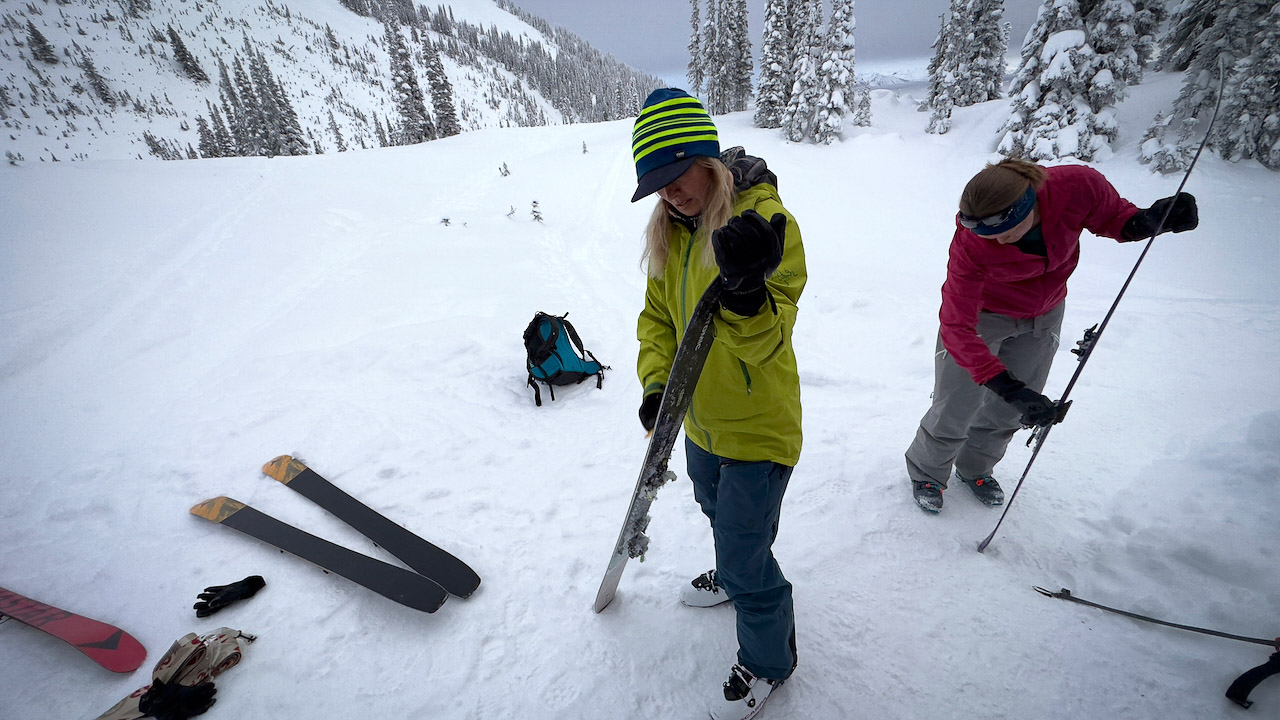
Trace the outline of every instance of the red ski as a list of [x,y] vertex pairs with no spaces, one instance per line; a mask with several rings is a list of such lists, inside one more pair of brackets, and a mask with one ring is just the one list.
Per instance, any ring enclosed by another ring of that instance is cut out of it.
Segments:
[[0,615],[11,617],[25,624],[43,631],[68,643],[103,667],[113,672],[124,673],[132,672],[141,666],[146,656],[145,648],[133,636],[114,626],[38,602],[0,587]]

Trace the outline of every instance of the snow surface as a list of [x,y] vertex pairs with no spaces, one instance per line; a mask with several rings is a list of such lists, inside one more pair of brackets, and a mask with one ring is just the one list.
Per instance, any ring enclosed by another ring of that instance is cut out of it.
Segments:
[[[412,147],[294,158],[187,161],[93,161],[0,168],[0,458],[0,585],[127,628],[151,650],[147,665],[129,677],[103,672],[70,647],[12,621],[0,625],[0,717],[92,718],[150,679],[150,666],[177,636],[228,625],[259,636],[240,665],[222,676],[212,718],[702,718],[736,652],[732,610],[680,607],[679,586],[713,565],[712,538],[684,476],[680,445],[672,464],[683,479],[663,490],[654,506],[648,560],[629,564],[616,602],[599,616],[590,609],[644,452],[633,326],[644,296],[640,233],[651,203],[631,204],[630,122],[482,131]],[[1033,584],[1169,620],[1260,638],[1280,634],[1276,514],[1280,493],[1279,174],[1205,155],[1186,188],[1201,199],[1201,229],[1156,241],[1073,393],[1073,411],[1047,443],[991,548],[974,551],[999,515],[955,488],[941,516],[925,516],[911,501],[902,455],[929,403],[936,318],[955,203],[965,181],[988,160],[1007,101],[955,109],[951,133],[927,136],[911,96],[874,90],[873,127],[854,129],[835,147],[788,144],[741,113],[716,119],[724,140],[767,158],[805,236],[810,276],[795,335],[803,386],[806,444],[785,504],[776,552],[795,589],[800,668],[760,717],[905,719],[1040,718],[1239,718],[1222,693],[1237,674],[1267,659],[1267,648],[1164,628],[1039,596]],[[360,552],[395,562],[372,543],[259,470],[281,453],[297,455],[341,487],[470,563],[485,580],[478,593],[429,615],[411,610],[187,511],[222,493]],[[536,310],[565,313],[610,372],[601,391],[586,383],[537,408],[525,383],[521,332]],[[1063,345],[1048,386],[1056,397],[1074,370],[1073,340],[1103,317],[1142,248],[1086,237],[1068,301]],[[1177,77],[1155,74],[1123,104],[1117,154],[1097,166],[1138,205],[1171,194],[1180,177],[1153,175],[1135,160],[1143,129],[1177,92]],[[268,586],[254,598],[203,620],[189,608],[201,588],[261,573]],[[996,473],[1010,490],[1029,457],[1019,434]],[[1257,688],[1252,718],[1280,713],[1280,680]]]

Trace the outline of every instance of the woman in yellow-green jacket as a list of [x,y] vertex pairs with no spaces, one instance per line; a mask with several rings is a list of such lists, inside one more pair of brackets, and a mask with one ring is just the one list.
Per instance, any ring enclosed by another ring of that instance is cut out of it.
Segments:
[[683,604],[702,608],[733,600],[740,648],[727,683],[714,695],[711,711],[716,719],[753,716],[770,692],[790,676],[796,665],[792,588],[772,555],[783,495],[801,448],[801,406],[797,365],[791,342],[799,298],[807,278],[800,230],[777,196],[776,179],[761,161],[734,149],[721,156],[716,128],[699,101],[678,89],[659,89],[647,98],[632,133],[638,183],[633,202],[654,193],[659,198],[646,231],[648,274],[645,307],[638,320],[638,372],[644,393],[639,415],[646,430],[653,427],[674,355],[695,304],[712,281],[724,283],[720,311],[714,320],[715,337],[684,422],[688,468],[696,499],[712,524],[717,567],[695,579],[682,593]]

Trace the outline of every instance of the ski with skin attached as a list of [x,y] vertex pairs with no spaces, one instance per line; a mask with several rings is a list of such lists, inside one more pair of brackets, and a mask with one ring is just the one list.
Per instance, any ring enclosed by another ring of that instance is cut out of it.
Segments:
[[146,656],[146,650],[138,640],[118,627],[45,604],[0,587],[0,613],[66,642],[106,669],[118,673],[129,673],[140,667]]
[[298,460],[286,454],[269,461],[262,469],[265,474],[303,495],[357,530],[420,574],[431,579],[452,594],[464,598],[469,597],[479,586],[481,579],[469,566],[456,557],[397,524],[343,491]]
[[305,532],[231,498],[220,496],[198,504],[189,510],[192,514],[232,528],[270,544],[408,607],[430,613],[438,609],[448,597],[448,593],[436,583],[421,575],[345,548]]
[[722,286],[717,278],[704,293],[694,309],[674,358],[649,444],[629,507],[593,607],[598,614],[614,600],[619,582],[629,558],[642,556],[648,547],[649,539],[644,533],[650,520],[648,512],[659,488],[674,475],[667,470],[670,455],[691,402],[698,379],[714,340],[713,321],[718,308]]

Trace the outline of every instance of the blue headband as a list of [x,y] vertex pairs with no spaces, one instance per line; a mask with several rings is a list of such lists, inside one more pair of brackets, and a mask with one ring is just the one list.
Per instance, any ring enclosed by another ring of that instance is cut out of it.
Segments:
[[1036,202],[1036,195],[1034,187],[1029,185],[1026,191],[1016,203],[1005,210],[987,217],[974,218],[959,212],[959,219],[961,224],[976,234],[982,236],[993,236],[1006,232],[1021,223],[1030,213]]

